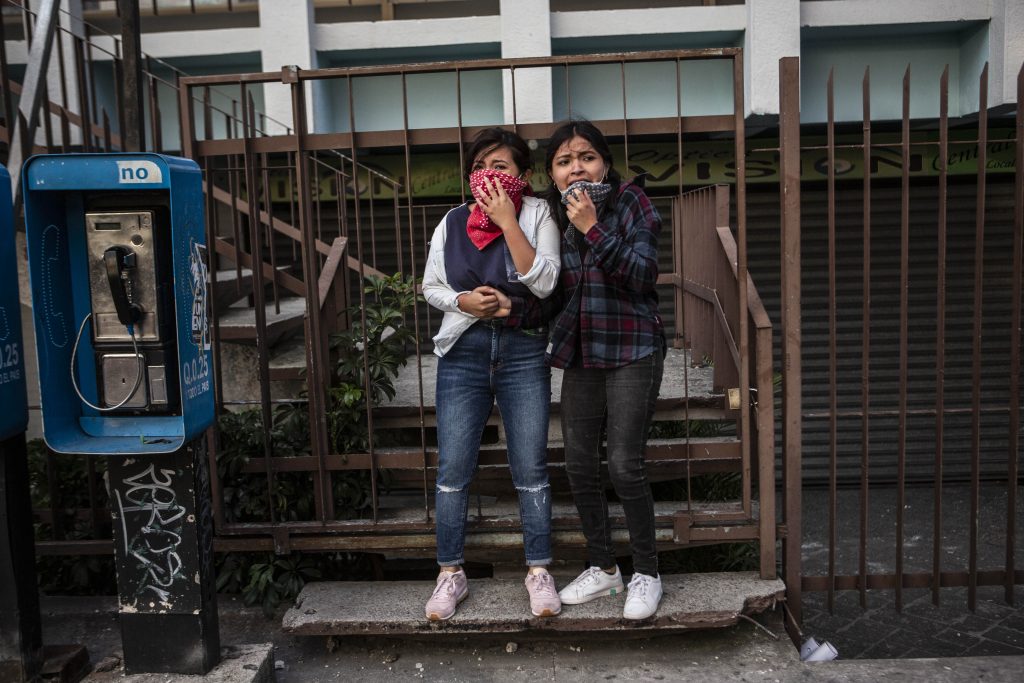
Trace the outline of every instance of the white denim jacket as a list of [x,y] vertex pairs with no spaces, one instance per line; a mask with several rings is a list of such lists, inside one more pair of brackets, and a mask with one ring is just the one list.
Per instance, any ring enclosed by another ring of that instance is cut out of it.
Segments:
[[[510,266],[510,281],[517,280],[539,298],[545,298],[552,293],[557,284],[560,269],[559,232],[546,201],[535,197],[523,197],[523,203],[518,219],[520,227],[536,253],[532,266],[526,274],[515,273],[514,266]],[[423,294],[429,304],[444,312],[439,331],[433,338],[435,355],[443,356],[469,327],[478,321],[477,317],[459,310],[456,304],[458,296],[468,292],[464,291],[457,292],[448,284],[444,257],[448,214],[435,227],[431,241],[423,278]],[[506,262],[511,263],[506,246]]]

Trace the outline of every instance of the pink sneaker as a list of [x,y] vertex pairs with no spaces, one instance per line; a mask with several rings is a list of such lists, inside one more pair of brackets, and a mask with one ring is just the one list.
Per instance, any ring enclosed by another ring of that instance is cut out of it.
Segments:
[[552,577],[545,569],[535,573],[531,572],[526,575],[525,584],[530,597],[530,604],[533,615],[539,617],[550,617],[558,615],[561,610],[561,602]]
[[447,620],[455,614],[458,604],[468,596],[468,581],[465,573],[461,568],[456,572],[450,572],[442,570],[439,574],[435,588],[426,605],[425,611],[427,619],[433,621]]

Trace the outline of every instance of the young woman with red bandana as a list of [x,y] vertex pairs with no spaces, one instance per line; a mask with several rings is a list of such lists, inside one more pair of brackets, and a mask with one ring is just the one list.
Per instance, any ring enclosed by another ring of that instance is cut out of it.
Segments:
[[547,323],[555,311],[545,302],[559,281],[559,233],[547,203],[530,195],[528,181],[531,171],[530,149],[518,135],[496,127],[480,131],[466,153],[466,166],[473,201],[450,210],[433,232],[423,278],[423,292],[429,304],[444,312],[439,331],[433,339],[438,360],[436,400],[439,462],[436,483],[437,560],[441,570],[425,611],[428,620],[448,620],[468,593],[468,582],[462,569],[470,483],[475,473],[483,430],[496,400],[504,424],[510,470],[519,500],[528,573],[525,582],[534,616],[556,616],[562,608],[553,579],[545,568],[551,561],[551,500],[547,469],[547,431],[550,401],[550,371],[545,362]]

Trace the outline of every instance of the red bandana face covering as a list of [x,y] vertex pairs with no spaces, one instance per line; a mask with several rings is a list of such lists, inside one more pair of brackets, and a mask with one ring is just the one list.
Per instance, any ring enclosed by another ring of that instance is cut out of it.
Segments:
[[[481,169],[471,173],[469,181],[471,193],[478,202],[485,191],[484,179],[490,179],[493,183],[500,184],[513,203],[517,216],[521,208],[524,191],[529,187],[527,182],[502,171],[487,169]],[[467,233],[470,239],[480,251],[502,234],[501,229],[490,220],[478,204],[473,209],[467,223]]]

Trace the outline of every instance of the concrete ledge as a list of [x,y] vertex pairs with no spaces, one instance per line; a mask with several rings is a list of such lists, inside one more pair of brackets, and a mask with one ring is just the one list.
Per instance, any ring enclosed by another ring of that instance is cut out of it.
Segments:
[[[470,595],[460,606],[458,613],[446,622],[430,622],[425,619],[423,609],[433,587],[432,582],[324,582],[307,584],[297,599],[296,605],[285,614],[282,627],[285,632],[300,635],[394,635],[439,633],[486,634],[519,632],[676,631],[726,627],[737,623],[740,614],[758,613],[772,607],[786,588],[781,580],[763,580],[755,573],[724,573],[663,575],[664,598],[657,614],[649,620],[634,622],[621,618],[625,595],[602,598],[583,605],[564,606],[561,615],[553,618],[536,618],[529,613],[528,598],[521,580],[513,579],[470,580]],[[560,578],[557,582],[562,587],[568,580]]]
[[204,676],[181,674],[155,673],[124,675],[120,661],[110,658],[99,663],[95,670],[83,680],[87,683],[189,683],[272,683],[276,680],[273,656],[274,648],[272,643],[232,645],[222,648],[220,663]]

